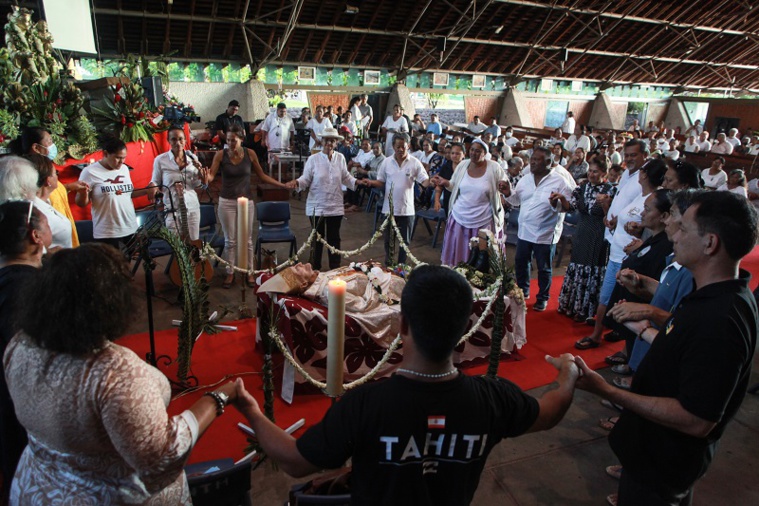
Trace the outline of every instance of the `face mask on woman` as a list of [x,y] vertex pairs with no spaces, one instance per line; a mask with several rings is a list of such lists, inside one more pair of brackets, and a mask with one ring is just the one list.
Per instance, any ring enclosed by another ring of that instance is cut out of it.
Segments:
[[53,143],[49,146],[47,146],[47,152],[46,157],[52,161],[57,157],[58,153],[57,145]]

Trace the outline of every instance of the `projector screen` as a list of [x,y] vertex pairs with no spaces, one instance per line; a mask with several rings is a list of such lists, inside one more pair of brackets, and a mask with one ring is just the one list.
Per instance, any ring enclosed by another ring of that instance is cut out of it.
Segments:
[[53,48],[85,54],[97,54],[96,48],[89,0],[43,0],[43,4],[48,28],[54,39]]

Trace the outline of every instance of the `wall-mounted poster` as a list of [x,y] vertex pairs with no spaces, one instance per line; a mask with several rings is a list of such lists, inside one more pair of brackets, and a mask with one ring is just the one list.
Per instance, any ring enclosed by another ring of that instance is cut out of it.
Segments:
[[298,81],[314,81],[315,77],[315,67],[304,67],[298,66]]
[[486,85],[486,76],[484,75],[473,75],[472,80],[472,87],[475,88],[484,88]]
[[364,72],[364,86],[376,86],[380,84],[380,71],[366,70]]
[[448,86],[449,78],[449,74],[447,73],[434,73],[433,76],[433,85],[438,86]]

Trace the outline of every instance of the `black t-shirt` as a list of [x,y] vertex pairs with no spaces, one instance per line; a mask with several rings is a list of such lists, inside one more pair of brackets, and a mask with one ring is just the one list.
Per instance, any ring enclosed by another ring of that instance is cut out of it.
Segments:
[[235,115],[231,117],[225,112],[217,116],[215,123],[216,123],[216,131],[220,130],[226,133],[232,125],[237,125],[243,128],[245,128],[243,119],[239,115]]
[[718,441],[743,400],[747,389],[759,325],[756,301],[748,288],[749,274],[743,270],[739,279],[710,284],[684,297],[668,322],[659,333],[635,374],[631,391],[645,396],[675,398],[689,413],[718,424],[706,438],[697,438],[649,421],[627,410],[622,413],[609,438],[610,444],[625,469],[639,481],[652,484],[663,484],[682,489],[688,488],[705,473],[712,459]]
[[[441,178],[451,181],[454,171],[453,163],[451,160],[445,159],[440,168],[438,174]],[[448,213],[450,197],[451,197],[451,192],[447,189],[443,187],[443,193],[442,197],[443,199],[442,208],[445,210],[446,214]]]
[[520,435],[532,426],[539,413],[538,402],[507,380],[467,376],[461,373],[456,379],[437,383],[416,381],[397,375],[377,383],[369,384],[350,392],[329,409],[322,421],[307,431],[297,442],[297,447],[302,456],[317,467],[339,468],[352,455],[353,472],[351,479],[352,504],[433,505],[463,505],[471,502],[489,452],[501,439]]

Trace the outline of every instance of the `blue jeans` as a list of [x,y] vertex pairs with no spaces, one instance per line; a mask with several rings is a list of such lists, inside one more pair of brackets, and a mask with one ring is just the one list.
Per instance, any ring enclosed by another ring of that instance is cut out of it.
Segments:
[[538,272],[538,281],[539,291],[537,295],[537,301],[548,301],[549,297],[549,292],[552,281],[552,266],[555,250],[555,244],[538,244],[518,239],[516,244],[515,267],[516,280],[518,285],[524,292],[525,298],[529,297],[531,262],[533,255],[535,260]]

